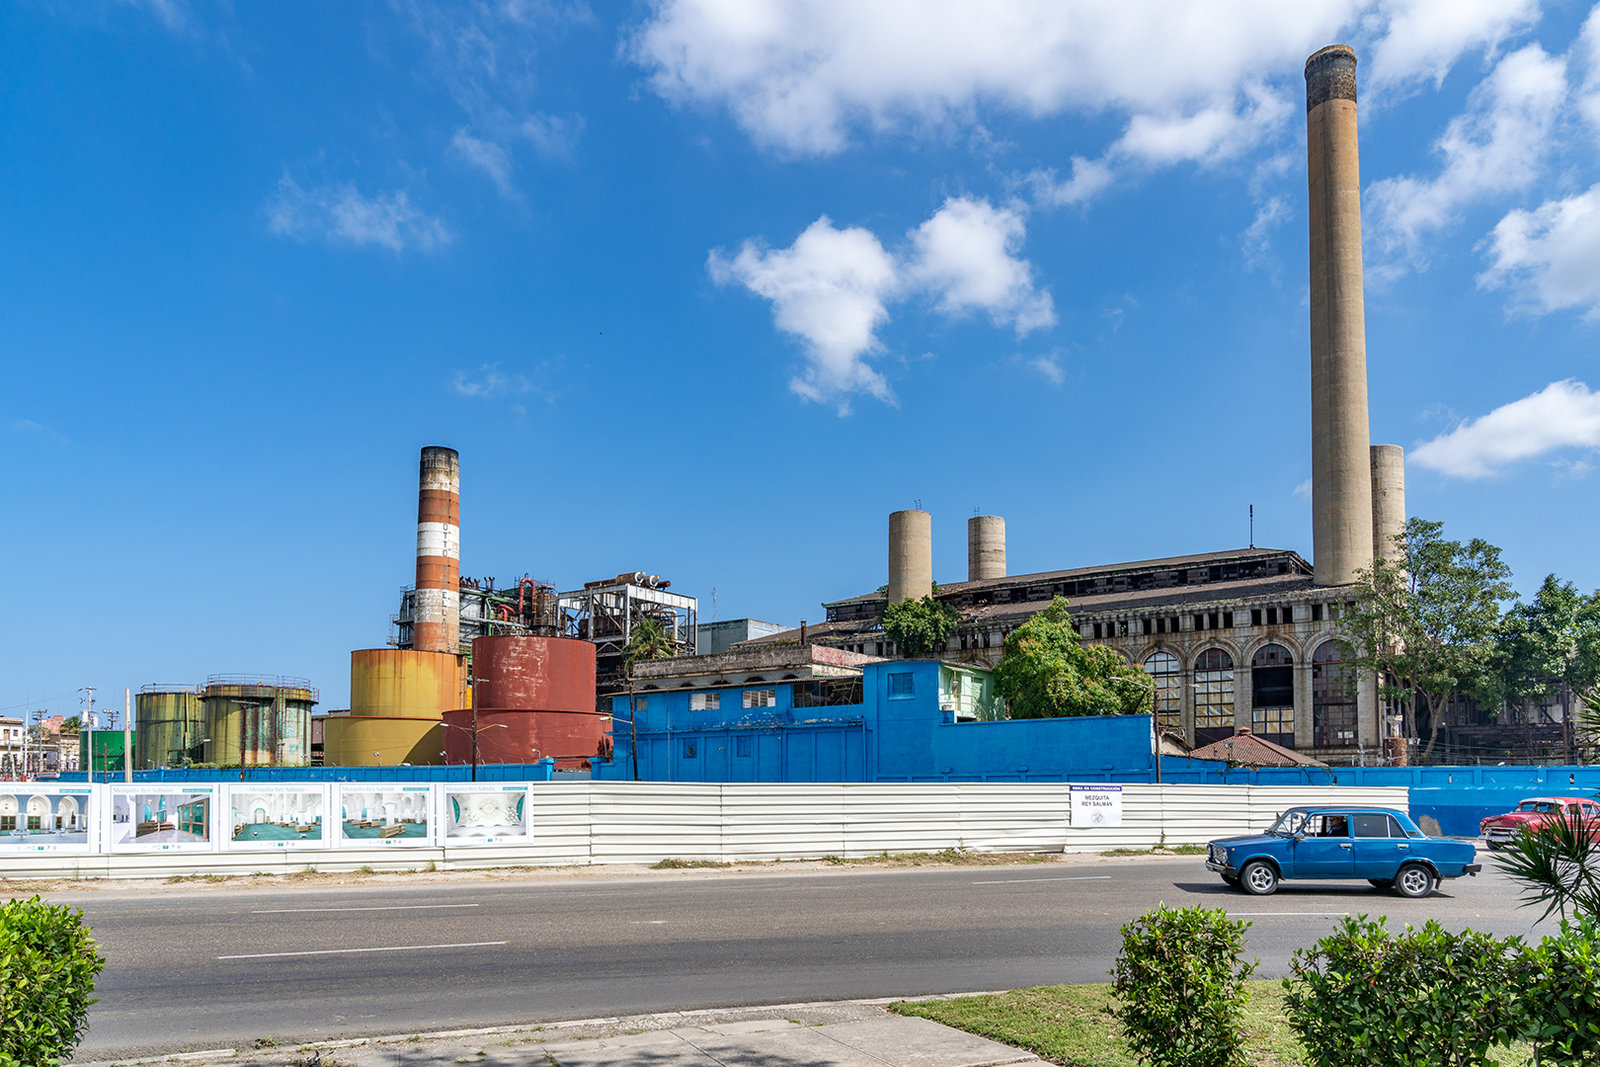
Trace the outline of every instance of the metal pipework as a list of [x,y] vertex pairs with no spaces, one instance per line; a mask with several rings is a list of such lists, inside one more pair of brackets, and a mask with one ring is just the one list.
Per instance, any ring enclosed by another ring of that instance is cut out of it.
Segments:
[[998,516],[979,515],[968,519],[968,537],[969,581],[1006,577],[1006,563],[1005,519]]
[[1404,557],[1404,538],[1406,522],[1404,452],[1402,446],[1385,444],[1370,446],[1371,465],[1374,558],[1400,563]]
[[459,456],[454,449],[432,446],[422,448],[420,465],[415,600],[412,648],[416,650],[456,654],[460,652],[459,591]]
[[889,520],[888,584],[888,603],[892,605],[907,599],[920,599],[932,594],[931,531],[931,514],[920,510],[904,510],[890,513]]
[[1310,323],[1314,568],[1314,582],[1323,586],[1353,583],[1357,571],[1371,566],[1374,535],[1367,394],[1357,128],[1356,55],[1347,45],[1333,45],[1315,52],[1306,62],[1310,260]]

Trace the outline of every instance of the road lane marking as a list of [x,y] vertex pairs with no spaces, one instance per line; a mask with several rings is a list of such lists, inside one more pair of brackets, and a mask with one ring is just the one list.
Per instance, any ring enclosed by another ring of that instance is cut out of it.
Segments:
[[488,942],[362,948],[335,950],[321,950],[217,956],[217,960],[232,960],[316,956],[439,949],[448,949],[472,947],[505,946],[509,941],[492,941]]
[[638,921],[630,921],[629,925],[663,925],[668,922],[665,920],[642,920]]
[[354,912],[467,908],[475,908],[481,905],[476,903],[394,906],[346,907],[338,908],[312,908],[266,909],[252,911],[251,914],[296,914],[316,912]]
[[1004,884],[1032,882],[1073,881],[1084,880],[1110,880],[1112,876],[1106,875],[1099,876],[1071,876],[1040,878],[1027,878],[981,881],[974,881],[970,884],[979,885]]
[[1230,916],[1256,917],[1273,916],[1326,917],[1350,915],[1345,911],[1311,912],[1295,911],[1267,912],[1235,912],[1229,911]]

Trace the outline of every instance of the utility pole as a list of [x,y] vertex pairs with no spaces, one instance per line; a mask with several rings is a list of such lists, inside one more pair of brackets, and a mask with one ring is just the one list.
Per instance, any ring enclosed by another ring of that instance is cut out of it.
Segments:
[[127,784],[132,782],[132,734],[131,693],[130,688],[125,688],[124,737],[124,751],[123,755],[124,771],[124,780]]
[[94,722],[93,703],[95,686],[81,687],[87,694],[87,708],[84,720],[82,724],[86,738],[88,782],[94,783],[94,775],[93,726]]

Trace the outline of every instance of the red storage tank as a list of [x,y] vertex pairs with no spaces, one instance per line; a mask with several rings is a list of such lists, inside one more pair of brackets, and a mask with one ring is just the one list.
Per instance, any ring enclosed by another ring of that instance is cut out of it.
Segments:
[[558,769],[585,769],[600,750],[605,731],[602,719],[595,711],[596,652],[592,642],[566,638],[529,636],[486,636],[472,641],[473,708],[444,713],[446,763],[457,764],[473,762],[473,740],[476,735],[476,763],[525,763],[545,757],[556,758]]

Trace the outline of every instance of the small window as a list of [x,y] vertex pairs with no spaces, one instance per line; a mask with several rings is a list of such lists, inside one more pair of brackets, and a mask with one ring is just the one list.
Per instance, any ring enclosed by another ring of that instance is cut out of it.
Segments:
[[888,675],[888,695],[890,699],[903,699],[912,697],[914,693],[913,675],[909,673],[898,673]]
[[1251,625],[1257,627],[1263,625],[1262,609],[1251,609]]
[[686,760],[697,759],[697,746],[695,741],[686,739],[682,743],[682,758]]
[[753,756],[754,743],[754,737],[747,735],[739,735],[735,737],[735,754],[736,758],[749,758]]
[[1406,837],[1396,820],[1391,815],[1375,813],[1358,813],[1353,816],[1354,836],[1358,838],[1401,838]]
[[647,697],[636,697],[634,703],[635,709],[638,711],[643,711],[647,710],[649,702]]
[[1311,607],[1311,621],[1315,622],[1319,622],[1323,620],[1323,604],[1313,604]]
[[744,690],[743,695],[743,708],[749,709],[775,706],[775,689],[756,689],[754,690]]
[[691,693],[690,698],[690,704],[691,710],[720,710],[720,693]]

